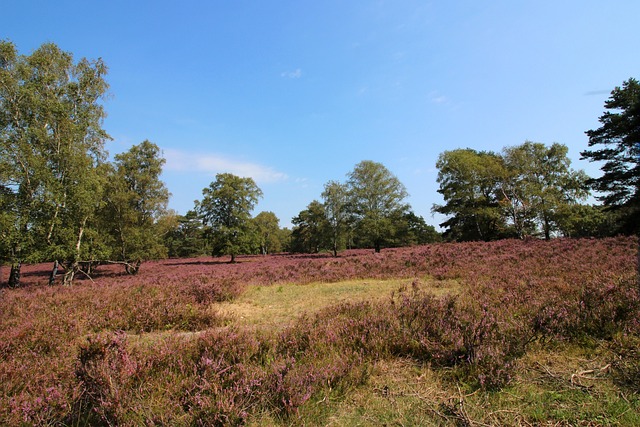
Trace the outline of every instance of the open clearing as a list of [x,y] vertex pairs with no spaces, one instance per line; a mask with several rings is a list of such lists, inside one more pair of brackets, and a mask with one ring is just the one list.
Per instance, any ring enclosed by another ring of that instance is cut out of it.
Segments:
[[[414,281],[406,279],[367,280],[362,279],[328,283],[313,283],[302,285],[293,283],[268,286],[251,286],[242,294],[233,301],[214,304],[212,308],[216,309],[224,316],[230,318],[230,325],[265,328],[284,328],[296,319],[305,314],[310,315],[326,307],[342,303],[352,303],[364,301],[373,301],[386,299],[403,287],[411,287]],[[460,287],[459,282],[452,280],[441,281],[430,279],[419,282],[421,287],[438,296],[448,293],[454,293],[459,291]]]

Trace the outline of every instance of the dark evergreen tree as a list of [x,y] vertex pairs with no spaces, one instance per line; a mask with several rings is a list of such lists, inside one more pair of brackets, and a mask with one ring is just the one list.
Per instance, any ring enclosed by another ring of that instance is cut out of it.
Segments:
[[601,168],[602,176],[590,179],[589,183],[593,189],[600,193],[598,197],[606,207],[619,211],[621,218],[618,231],[629,234],[640,231],[640,82],[634,78],[630,78],[612,91],[609,99],[605,101],[604,106],[606,110],[598,121],[603,125],[597,129],[587,131],[589,149],[581,152],[582,158],[592,161],[604,162]]

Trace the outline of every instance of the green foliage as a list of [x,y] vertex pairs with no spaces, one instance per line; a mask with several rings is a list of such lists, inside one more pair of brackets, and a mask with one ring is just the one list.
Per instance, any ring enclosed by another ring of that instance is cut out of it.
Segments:
[[370,161],[361,161],[348,176],[348,181],[344,184],[334,181],[326,182],[322,196],[324,203],[314,201],[292,221],[295,226],[292,232],[291,251],[314,253],[324,250],[331,250],[336,257],[338,251],[347,248],[374,248],[378,253],[383,246],[394,247],[424,244],[440,240],[440,236],[434,228],[426,224],[423,218],[415,215],[403,201],[408,195],[402,183],[382,164]]
[[[442,226],[446,227],[445,237],[454,240],[491,240],[513,236],[524,237],[541,233],[548,240],[559,227],[560,214],[587,195],[585,182],[587,178],[584,172],[571,169],[566,146],[555,143],[548,147],[543,144],[527,141],[521,145],[505,148],[502,155],[491,152],[480,152],[470,149],[459,149],[442,153],[437,161],[439,190],[445,201],[445,205],[434,205],[433,211],[451,216]],[[565,228],[569,217],[564,216]]]
[[312,253],[318,253],[319,251],[328,247],[328,232],[330,225],[325,213],[325,206],[315,199],[297,216],[292,219],[292,223],[294,227],[291,234],[291,251],[295,252]]
[[605,162],[601,168],[603,175],[597,178],[590,179],[589,183],[593,189],[601,193],[599,198],[606,206],[621,209],[623,216],[619,231],[627,233],[638,231],[638,212],[640,208],[640,82],[634,78],[630,78],[611,92],[610,98],[606,101],[604,106],[606,110],[599,119],[602,126],[597,129],[585,132],[589,138],[588,146],[593,148],[581,152],[582,158],[592,161]]
[[610,237],[616,234],[617,225],[619,221],[618,213],[610,211],[602,206],[572,204],[563,207],[556,211],[554,217],[558,230],[563,236],[576,238],[583,237]]
[[382,164],[371,161],[363,161],[356,165],[353,171],[348,174],[347,184],[350,216],[355,225],[355,234],[361,245],[365,244],[373,246],[376,252],[380,252],[381,247],[395,235],[396,229],[393,218],[408,210],[408,206],[402,202],[408,195],[403,184]]
[[136,274],[142,261],[166,256],[166,249],[162,243],[160,230],[157,221],[165,210],[168,202],[169,194],[160,177],[165,160],[160,157],[160,150],[157,145],[146,140],[140,144],[132,147],[129,151],[116,155],[114,164],[110,171],[105,196],[105,206],[102,212],[104,229],[108,234],[113,256],[116,260],[124,263],[128,273]]
[[334,256],[337,256],[338,250],[345,247],[346,234],[348,225],[349,213],[348,209],[349,205],[348,190],[346,186],[336,181],[330,181],[325,184],[322,196],[324,201],[325,213],[328,223],[328,229],[331,247],[333,251]]
[[216,180],[203,190],[203,200],[196,205],[196,210],[206,225],[210,225],[209,236],[212,243],[212,255],[216,256],[223,255],[231,255],[231,262],[235,261],[235,254],[250,252],[251,242],[250,226],[251,212],[261,196],[262,192],[251,178],[242,178],[229,173],[216,174]]
[[0,47],[0,184],[3,207],[8,208],[1,220],[11,229],[5,233],[7,240],[3,247],[3,256],[19,266],[21,260],[60,259],[66,263],[67,269],[65,281],[70,283],[83,253],[83,237],[91,225],[102,191],[103,182],[100,173],[100,163],[105,159],[104,142],[109,137],[101,126],[105,114],[100,101],[109,87],[104,79],[107,69],[102,60],[92,61],[83,59],[76,63],[71,54],[60,50],[54,43],[44,44],[28,56],[19,55],[13,43],[2,41]]
[[205,227],[195,210],[190,210],[184,215],[176,215],[174,226],[168,228],[163,239],[168,252],[168,256],[174,258],[182,258],[208,254],[211,252],[205,234]]
[[507,175],[504,163],[499,155],[491,152],[480,152],[470,149],[459,149],[445,152],[440,155],[436,165],[439,171],[437,181],[440,185],[438,192],[443,195],[445,205],[434,205],[433,211],[439,213],[452,216],[441,225],[446,229],[444,237],[451,240],[494,240],[503,236],[507,227],[499,200],[499,192],[501,179]]
[[266,254],[280,252],[282,249],[282,243],[279,234],[280,230],[279,225],[279,220],[273,212],[267,211],[269,212],[261,212],[253,219],[253,223],[259,244],[259,249],[261,254],[266,255]]
[[545,238],[549,239],[557,227],[556,220],[556,215],[559,210],[572,204],[586,197],[587,193],[585,182],[587,178],[583,171],[575,171],[570,168],[570,161],[567,155],[568,151],[567,147],[561,144],[555,143],[548,147],[543,144],[527,141],[518,146],[504,148],[504,162],[509,173],[508,188],[512,189],[513,199],[519,200],[517,205],[525,207],[530,212],[531,216],[541,228]]
[[410,211],[409,212],[403,213],[396,221],[397,232],[395,238],[395,246],[402,247],[406,246],[421,245],[438,242],[441,241],[441,236],[433,226],[426,224],[424,218],[415,214],[414,212]]

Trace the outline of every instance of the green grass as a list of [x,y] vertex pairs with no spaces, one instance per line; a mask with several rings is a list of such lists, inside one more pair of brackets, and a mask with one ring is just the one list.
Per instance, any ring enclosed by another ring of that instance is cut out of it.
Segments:
[[[413,280],[401,279],[388,279],[386,280],[354,280],[331,283],[290,284],[267,286],[251,286],[241,295],[232,301],[214,305],[221,314],[229,317],[231,323],[237,326],[248,326],[264,328],[283,328],[292,321],[304,314],[312,314],[326,307],[340,303],[378,300],[388,298],[401,287],[411,286]],[[436,281],[429,278],[421,284],[437,295],[459,291],[460,285],[455,281]]]

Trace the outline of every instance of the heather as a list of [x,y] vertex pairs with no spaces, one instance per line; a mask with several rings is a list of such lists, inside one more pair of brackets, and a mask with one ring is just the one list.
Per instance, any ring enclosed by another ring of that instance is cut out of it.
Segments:
[[[381,423],[391,413],[401,413],[405,424],[519,424],[554,423],[577,424],[598,414],[602,424],[632,425],[640,419],[639,296],[637,278],[637,239],[628,237],[603,239],[507,240],[485,243],[451,243],[374,251],[346,251],[337,258],[326,255],[238,256],[234,265],[211,258],[174,259],[150,262],[135,276],[125,276],[111,266],[101,266],[88,278],[79,278],[74,286],[47,286],[49,265],[24,266],[23,288],[2,290],[0,305],[0,423],[8,425],[166,425],[326,424],[340,412],[343,420],[356,419],[356,401],[378,416],[367,424]],[[326,291],[347,281],[390,283],[398,286],[386,296],[317,303],[283,318],[279,325],[246,324],[229,307],[253,290],[276,289],[270,299],[292,287],[323,285]],[[554,403],[543,401],[554,395],[573,398],[563,403],[572,410],[544,411]],[[485,404],[499,409],[482,412],[473,410]],[[439,392],[427,394],[424,378]],[[393,378],[412,378],[400,384]]]

